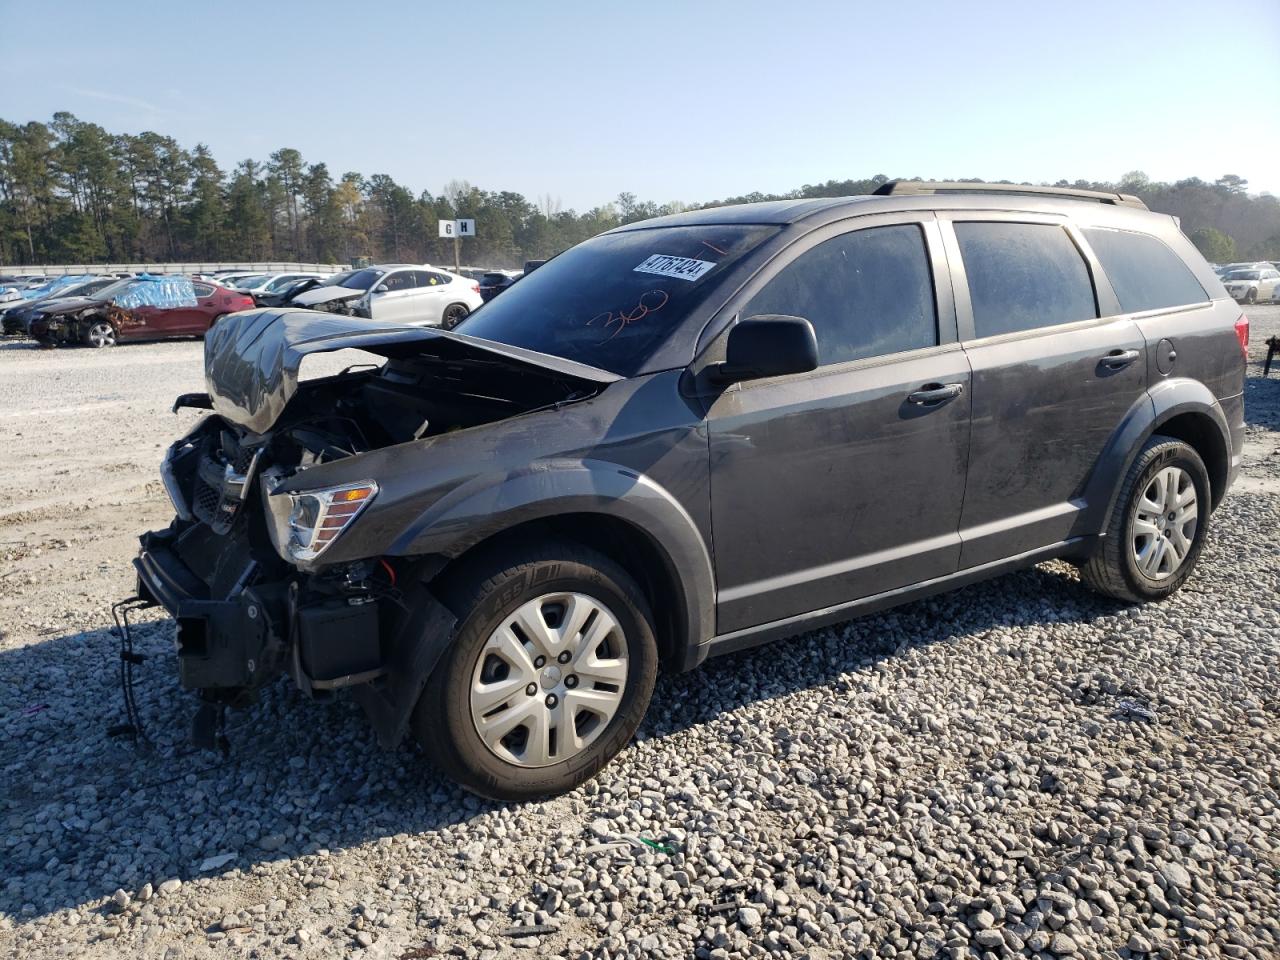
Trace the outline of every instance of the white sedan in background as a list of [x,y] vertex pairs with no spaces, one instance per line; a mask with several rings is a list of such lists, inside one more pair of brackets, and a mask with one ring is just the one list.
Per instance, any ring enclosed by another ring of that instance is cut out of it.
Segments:
[[1280,272],[1269,264],[1258,268],[1237,269],[1229,272],[1222,277],[1222,282],[1230,296],[1238,302],[1248,304],[1280,299]]
[[483,303],[477,281],[428,265],[384,264],[339,274],[294,298],[292,305],[405,324],[451,329]]

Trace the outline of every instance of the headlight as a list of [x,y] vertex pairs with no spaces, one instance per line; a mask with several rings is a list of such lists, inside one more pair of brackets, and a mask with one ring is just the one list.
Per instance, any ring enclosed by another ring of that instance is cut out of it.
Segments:
[[289,536],[286,549],[290,557],[299,561],[309,561],[320,555],[355,519],[378,493],[378,485],[371,480],[355,484],[310,491],[283,494],[289,498],[290,506],[287,522]]

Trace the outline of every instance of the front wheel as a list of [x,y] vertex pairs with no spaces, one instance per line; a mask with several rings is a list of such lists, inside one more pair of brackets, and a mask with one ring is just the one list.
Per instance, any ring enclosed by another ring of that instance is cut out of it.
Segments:
[[1082,580],[1100,593],[1130,602],[1160,601],[1174,592],[1188,579],[1198,560],[1208,528],[1211,505],[1211,490],[1206,467],[1195,449],[1178,439],[1157,435],[1147,441],[1126,476],[1102,544],[1081,569]]
[[444,330],[451,330],[464,320],[469,314],[469,311],[465,304],[458,303],[448,305],[443,313],[441,325]]
[[91,323],[85,331],[82,338],[85,345],[96,348],[110,347],[116,345],[116,330],[109,321],[98,320]]
[[1250,289],[1246,294],[1244,302],[1248,305],[1253,305],[1257,303],[1258,293],[1256,289]]
[[647,710],[657,671],[657,648],[648,607],[635,581],[609,558],[577,544],[555,541],[474,561],[447,578],[441,596],[459,619],[453,642],[430,677],[412,718],[413,731],[427,754],[441,770],[473,792],[498,800],[518,801],[565,793],[591,778],[628,743]]

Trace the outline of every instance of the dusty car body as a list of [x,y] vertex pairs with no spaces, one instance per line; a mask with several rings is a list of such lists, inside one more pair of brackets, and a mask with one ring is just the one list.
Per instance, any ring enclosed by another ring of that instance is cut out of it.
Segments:
[[124,281],[101,292],[95,297],[48,305],[35,311],[28,320],[28,329],[33,338],[50,345],[82,344],[95,347],[108,347],[120,342],[202,336],[220,316],[252,308],[255,304],[249,295],[214,284],[177,278],[140,278]]
[[[567,790],[596,773],[629,739],[643,716],[659,662],[682,671],[706,659],[1055,558],[1076,562],[1090,586],[1131,603],[1168,597],[1192,573],[1211,512],[1226,493],[1242,459],[1246,319],[1174,221],[1120,195],[909,184],[902,195],[778,202],[701,210],[616,229],[559,254],[450,332],[298,310],[259,310],[224,318],[205,339],[205,393],[178,399],[211,414],[169,449],[161,472],[177,516],[168,528],[144,534],[136,565],[140,602],[163,605],[176,619],[179,678],[202,698],[201,723],[283,673],[316,697],[349,687],[386,747],[412,732],[437,765],[475,791],[511,800]],[[308,355],[351,347],[378,354],[384,363],[316,380],[298,379]]]

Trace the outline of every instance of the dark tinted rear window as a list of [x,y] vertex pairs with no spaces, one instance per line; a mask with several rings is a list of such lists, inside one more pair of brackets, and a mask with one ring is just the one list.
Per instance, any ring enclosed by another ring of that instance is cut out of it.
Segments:
[[813,325],[818,342],[820,363],[824,365],[880,356],[937,344],[937,322],[931,273],[921,227],[913,224],[864,229],[832,238],[801,254],[754,296],[741,315],[780,314],[806,317]]
[[954,224],[967,276],[976,334],[979,338],[1080,321],[1098,316],[1092,282],[1085,261],[1064,228],[1056,225],[1006,222],[958,222]]
[[602,235],[571,248],[523,277],[460,324],[457,332],[574,360],[625,376],[634,375],[704,299],[733,264],[777,232],[777,227],[736,224],[642,229]]
[[1179,306],[1207,301],[1209,297],[1186,264],[1163,242],[1151,236],[1123,231],[1095,228],[1082,231],[1093,249],[1117,296],[1122,311],[1128,313]]

